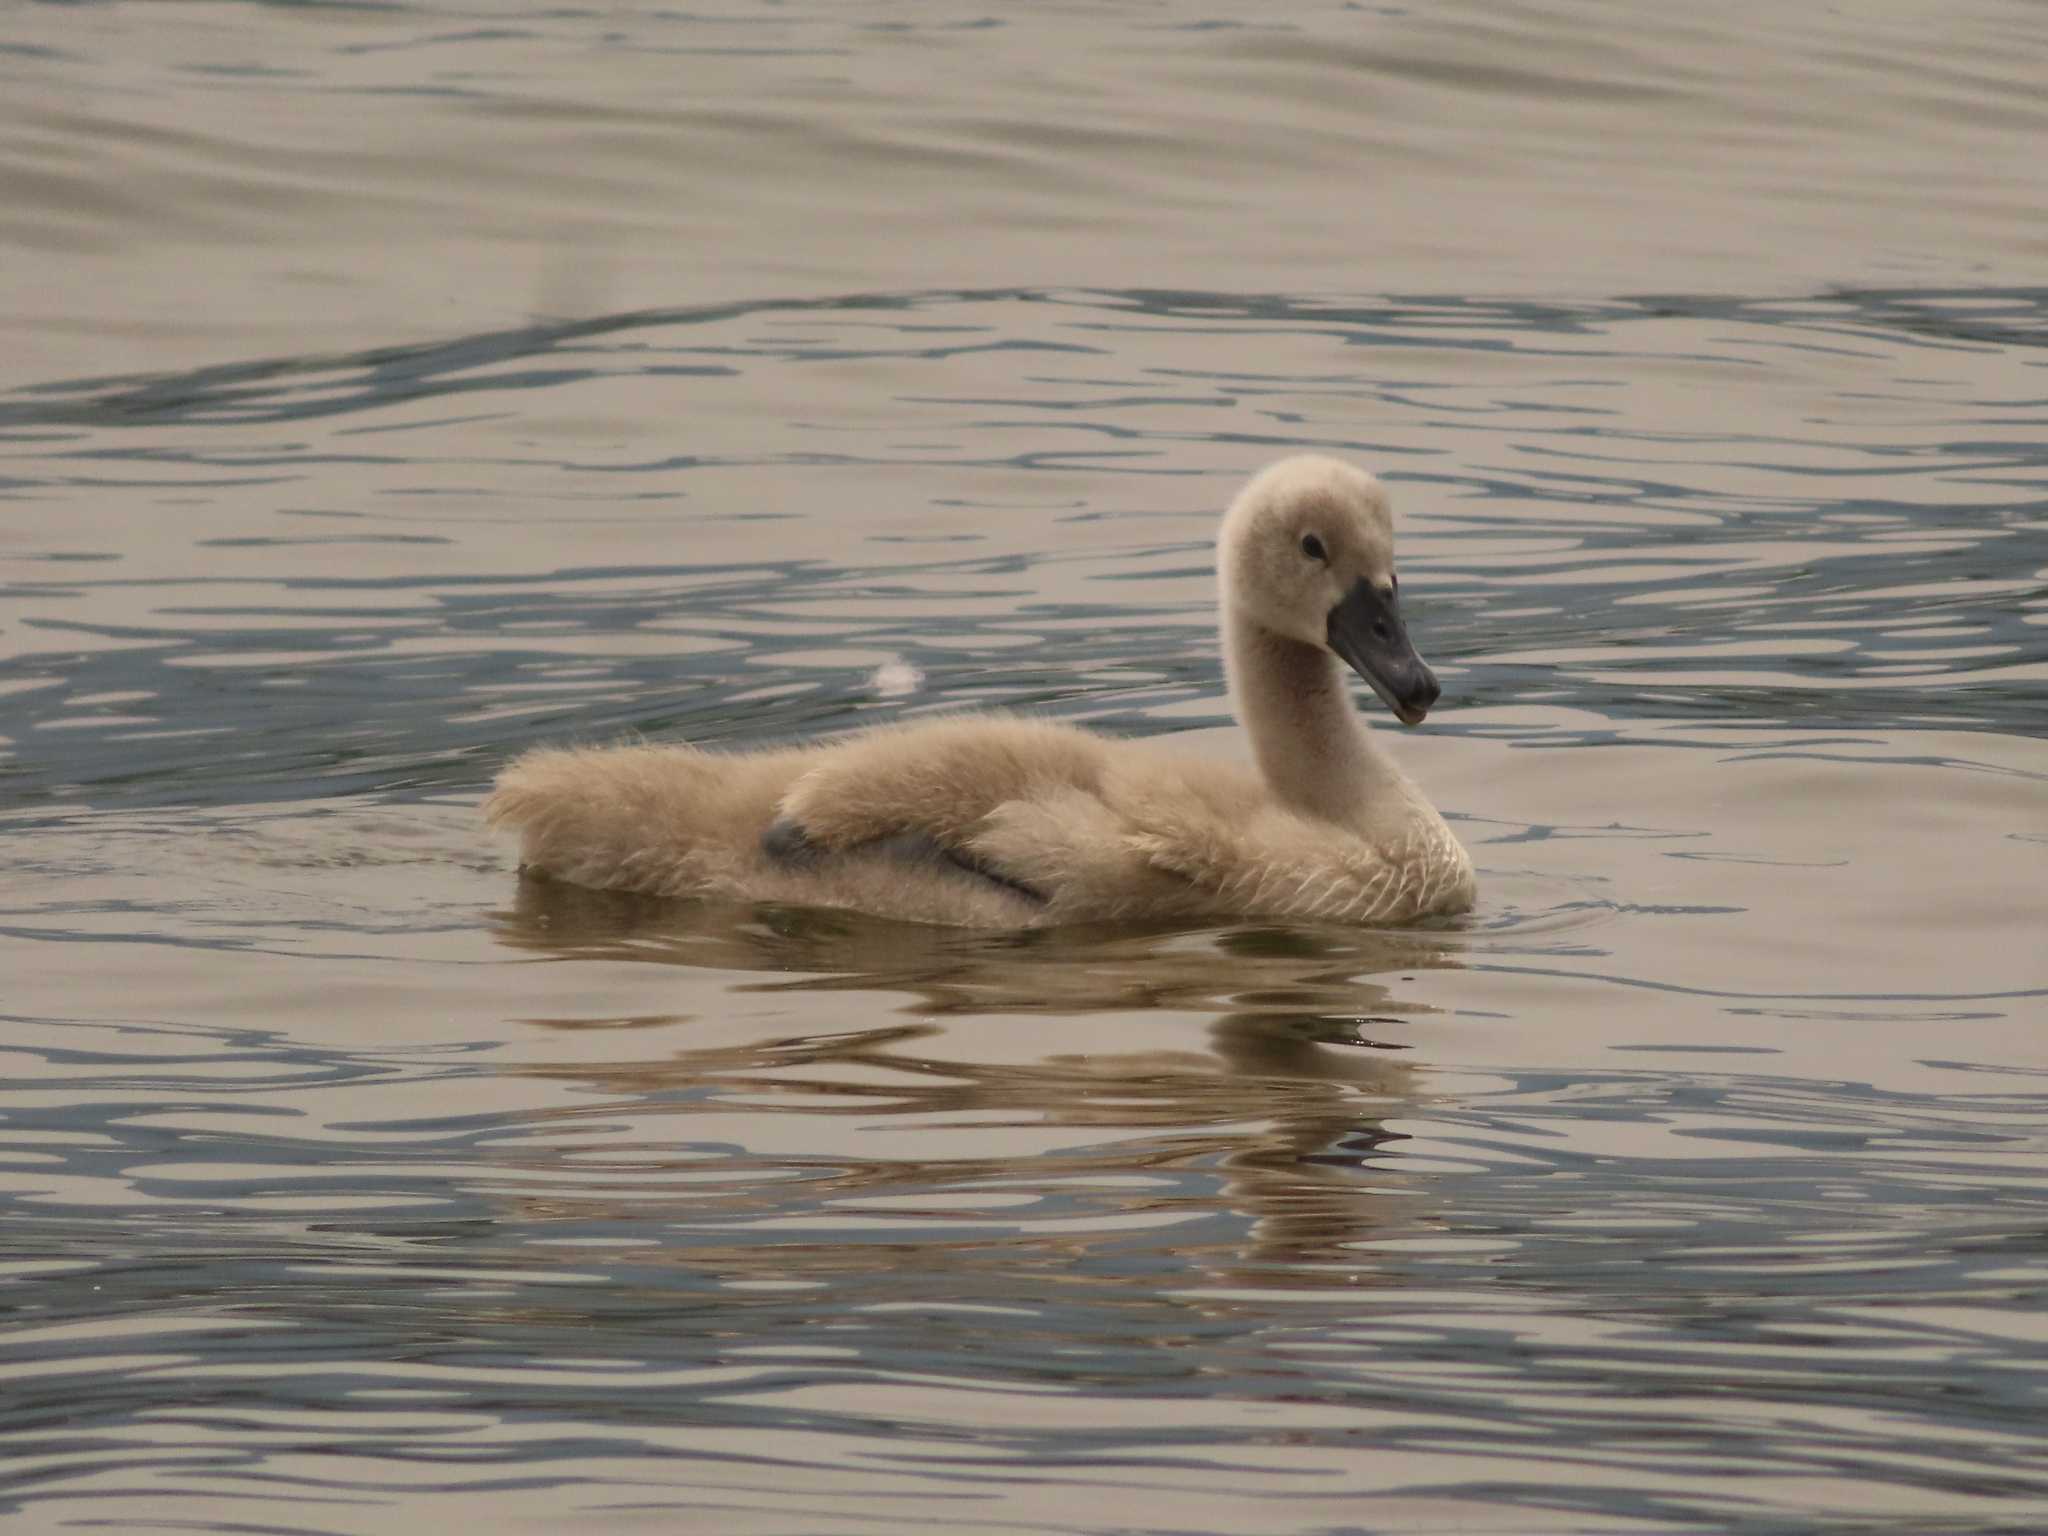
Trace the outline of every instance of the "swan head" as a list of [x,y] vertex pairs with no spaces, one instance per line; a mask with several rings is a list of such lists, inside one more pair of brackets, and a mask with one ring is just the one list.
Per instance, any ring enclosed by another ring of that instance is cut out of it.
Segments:
[[1330,651],[1356,671],[1404,725],[1419,725],[1440,695],[1439,685],[1408,637],[1399,607],[1391,511],[1386,491],[1375,477],[1339,459],[1300,455],[1274,463],[1252,479],[1226,513],[1219,541],[1219,575],[1225,612],[1246,618],[1273,634]]

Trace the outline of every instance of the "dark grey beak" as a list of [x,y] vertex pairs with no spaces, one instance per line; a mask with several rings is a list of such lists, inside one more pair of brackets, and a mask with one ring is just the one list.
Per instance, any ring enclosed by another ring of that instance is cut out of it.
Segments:
[[1327,645],[1366,681],[1404,725],[1419,725],[1441,694],[1436,678],[1409,641],[1393,591],[1381,591],[1361,578],[1327,617]]

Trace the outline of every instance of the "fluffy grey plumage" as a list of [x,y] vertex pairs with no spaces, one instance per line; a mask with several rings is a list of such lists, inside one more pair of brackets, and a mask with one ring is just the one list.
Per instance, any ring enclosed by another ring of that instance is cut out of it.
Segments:
[[1408,644],[1395,601],[1391,515],[1377,480],[1336,460],[1301,456],[1268,467],[1233,502],[1218,538],[1221,620],[1233,698],[1259,770],[1181,759],[1152,744],[1111,740],[1062,724],[991,714],[892,727],[795,749],[738,754],[646,745],[531,751],[505,770],[485,808],[491,822],[517,829],[527,870],[578,884],[671,896],[717,896],[855,908],[916,921],[992,927],[1040,926],[1096,919],[1263,917],[1390,924],[1470,909],[1476,892],[1470,860],[1441,818],[1374,740],[1350,701],[1337,656],[1341,650],[1404,721],[1418,722],[1436,696],[1436,683]]

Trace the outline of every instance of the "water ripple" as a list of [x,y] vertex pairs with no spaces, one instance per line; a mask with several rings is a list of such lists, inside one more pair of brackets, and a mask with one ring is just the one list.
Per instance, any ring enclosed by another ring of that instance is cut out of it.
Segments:
[[[1,785],[17,805],[78,798],[204,799],[473,786],[504,753],[531,740],[635,731],[757,741],[973,702],[1085,715],[1140,732],[1223,715],[1205,570],[1209,522],[1235,475],[1269,453],[1312,444],[1377,460],[1402,497],[1417,628],[1465,710],[1539,703],[1604,719],[1775,720],[1813,730],[1908,722],[2037,734],[2048,663],[2048,528],[2040,409],[2021,393],[2027,352],[2044,334],[2043,295],[1896,292],[1765,303],[1667,299],[1563,306],[1463,300],[1306,301],[1176,293],[998,290],[650,312],[371,353],[32,387],[0,402],[0,447],[22,493],[58,506],[108,489],[177,491],[190,536],[173,572],[139,573],[80,526],[59,568],[0,587],[19,636],[0,666]],[[645,525],[716,550],[763,516],[818,533],[829,553],[809,558],[507,563],[485,502],[501,496],[530,518]],[[550,453],[517,414],[522,397],[574,414],[579,393],[626,384],[672,424],[606,427],[613,452]],[[1723,390],[1730,422],[1799,405],[1807,433],[1672,434],[1657,380]],[[839,517],[846,474],[905,470],[926,505]],[[849,366],[871,372],[875,390],[854,447],[817,390]],[[434,456],[341,448],[414,420],[434,427]],[[1951,387],[1872,406],[1863,385],[1915,369]],[[707,412],[747,418],[748,446],[713,448],[686,424]],[[866,681],[893,661],[925,680],[922,697],[878,698]],[[963,543],[912,558],[891,526],[907,517]],[[997,358],[1027,414],[992,415],[982,376]],[[779,506],[733,497],[740,469],[784,477]],[[346,471],[350,508],[278,507]],[[364,552],[357,574],[324,573],[303,555],[339,541]],[[514,397],[488,416],[450,415],[446,396],[489,389]],[[1254,344],[1272,364],[1256,375],[1192,360]],[[1015,509],[1000,523],[956,509],[987,505],[995,476]],[[1149,585],[1142,609],[1118,591],[1139,570]],[[642,501],[619,494],[619,475],[650,481]],[[1148,486],[1156,475],[1201,482],[1170,494]]]

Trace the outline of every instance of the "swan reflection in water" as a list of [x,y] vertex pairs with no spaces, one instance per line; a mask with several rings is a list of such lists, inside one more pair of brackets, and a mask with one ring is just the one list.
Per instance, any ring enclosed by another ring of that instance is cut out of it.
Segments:
[[[1375,1035],[1427,1011],[1396,1002],[1385,979],[1459,964],[1452,934],[1307,927],[980,933],[891,922],[843,911],[658,900],[527,879],[495,926],[501,943],[543,958],[669,965],[709,973],[690,988],[691,1011],[628,1018],[528,1019],[559,1031],[634,1028],[661,1048],[637,1059],[547,1064],[522,1069],[599,1088],[599,1102],[553,1114],[638,1122],[627,1182],[549,1198],[566,1216],[742,1222],[801,1211],[820,1235],[872,1202],[914,1203],[943,1189],[954,1221],[971,1214],[980,1235],[942,1242],[919,1227],[920,1263],[944,1266],[991,1254],[988,1221],[1013,1230],[1006,1243],[1041,1240],[1013,1202],[1034,1187],[1067,1200],[1079,1190],[1098,1222],[1057,1234],[1060,1252],[1128,1242],[1141,1219],[1200,1206],[1241,1220],[1192,1223],[1177,1256],[1237,1284],[1284,1267],[1289,1286],[1359,1283],[1357,1243],[1388,1222],[1415,1219],[1385,1120],[1415,1111],[1417,1071]],[[736,1274],[895,1269],[904,1263],[900,1242],[720,1242],[676,1248],[677,1261]],[[764,998],[789,1005],[766,1018],[733,1021],[703,1006],[705,981],[739,1015]],[[1123,1034],[1184,1033],[1187,1045],[1116,1044]],[[576,1142],[574,1169],[597,1174],[605,1149]],[[567,1161],[525,1150],[521,1167],[560,1174]],[[1040,1033],[1068,1050],[1033,1050],[1033,1018],[1061,1020]],[[684,1184],[652,1177],[666,1148]],[[720,1134],[700,1117],[752,1116]],[[1088,1048],[1073,1051],[1075,1019],[1089,1020]],[[643,1115],[692,1117],[688,1130],[665,1117],[649,1136]],[[705,1163],[705,1142],[721,1148],[716,1171]],[[857,1121],[833,1130],[812,1116]]]

